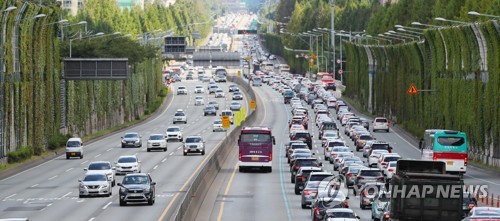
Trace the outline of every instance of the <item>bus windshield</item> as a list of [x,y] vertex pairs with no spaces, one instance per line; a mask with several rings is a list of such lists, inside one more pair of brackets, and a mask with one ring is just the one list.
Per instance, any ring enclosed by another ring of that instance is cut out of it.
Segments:
[[439,152],[467,152],[467,150],[466,141],[464,137],[448,136],[437,136],[439,137],[435,137],[434,151]]

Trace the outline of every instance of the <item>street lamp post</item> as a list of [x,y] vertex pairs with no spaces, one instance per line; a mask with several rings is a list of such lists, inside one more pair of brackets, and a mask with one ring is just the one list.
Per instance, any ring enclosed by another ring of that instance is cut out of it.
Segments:
[[391,34],[403,37],[412,38],[410,39],[415,40],[414,38],[416,37],[420,42],[420,36],[404,33],[398,32],[391,30],[392,31],[387,31]]
[[[87,21],[80,21],[80,22],[73,24],[63,25],[61,26],[62,34],[61,40],[64,41],[64,31],[63,33],[64,28],[77,25],[84,25],[85,27],[85,32],[83,33],[87,33]],[[82,36],[81,29],[80,31],[79,29],[79,34],[78,32],[80,39]]]
[[396,25],[393,27],[397,28],[406,29],[416,31],[420,31],[420,32],[424,31],[424,29],[411,27],[399,25]]
[[79,40],[87,38],[102,36],[105,34],[102,32],[100,32],[94,35],[90,36],[89,36],[82,38],[78,38],[70,39],[70,48],[69,55],[71,59],[72,57],[72,41],[75,40]]
[[439,28],[443,26],[434,25],[426,24],[425,24],[418,22],[413,22],[410,24],[415,25],[428,27],[435,28]]
[[333,50],[333,72],[335,72],[335,63],[336,59],[335,52],[335,36],[334,21],[335,11],[334,13],[335,8],[334,7],[335,3],[334,1],[336,0],[331,0],[331,30],[330,28],[331,34],[331,39],[332,45],[331,43]]
[[493,15],[487,14],[477,13],[479,12],[473,11],[469,11],[468,14],[471,15],[479,16],[490,17],[497,19],[499,19],[500,17],[500,16]]
[[435,17],[435,20],[440,21],[449,22],[456,23],[464,25],[469,25],[470,23],[460,21],[447,19],[441,17],[437,17],[436,19]]
[[[413,41],[416,40],[412,37],[406,36],[403,35],[390,32],[386,32],[384,33],[387,37],[387,35],[391,36],[405,39],[410,39],[408,40]],[[405,42],[406,44],[406,41]]]

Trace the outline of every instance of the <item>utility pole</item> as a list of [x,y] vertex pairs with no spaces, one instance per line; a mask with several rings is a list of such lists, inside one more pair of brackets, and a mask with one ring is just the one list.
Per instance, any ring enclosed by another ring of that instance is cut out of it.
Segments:
[[331,39],[333,51],[333,70],[333,74],[335,74],[335,63],[336,59],[335,52],[335,37],[334,22],[334,18],[335,14],[334,9],[334,0],[331,0]]

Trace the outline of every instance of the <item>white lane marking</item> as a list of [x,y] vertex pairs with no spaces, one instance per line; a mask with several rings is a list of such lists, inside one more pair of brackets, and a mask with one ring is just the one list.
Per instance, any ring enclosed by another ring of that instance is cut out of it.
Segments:
[[158,165],[157,165],[153,167],[153,170],[156,170],[158,167]]
[[500,186],[500,184],[489,181],[484,179],[478,178],[474,176],[472,176],[468,174],[464,174],[464,176],[467,176],[472,178],[475,179],[485,182],[489,183],[490,184],[497,185],[495,186]]
[[88,162],[88,160],[87,160],[83,162],[80,164],[82,165]]
[[160,162],[164,163],[167,159],[168,158],[165,158]]
[[113,203],[111,202],[110,202],[103,207],[101,208],[104,210],[111,204]]
[[61,198],[64,198],[71,194],[73,192],[68,192],[68,193],[62,196]]
[[30,187],[33,188],[39,185],[40,184],[35,184]]
[[138,155],[138,153],[133,154],[136,155]]
[[8,196],[3,199],[3,201],[5,201],[10,198],[18,194],[13,194],[9,196]]
[[86,201],[83,199],[81,199],[76,202],[79,203]]
[[176,149],[181,149],[182,146],[180,146]]
[[65,171],[66,172],[68,172],[72,170],[74,168],[70,168]]
[[44,211],[47,207],[51,206],[53,203],[48,204],[47,206],[40,210],[40,211]]
[[95,218],[96,217],[92,217],[92,218],[87,221],[93,221]]
[[97,155],[93,158],[96,158],[102,155],[100,154]]
[[47,180],[51,180],[57,177],[59,175],[56,175],[52,177]]
[[110,148],[105,151],[108,152],[112,150],[114,148]]
[[397,133],[393,133],[412,147],[419,152],[421,152],[419,149],[408,141]]
[[173,152],[172,152],[168,155],[171,156],[175,153]]

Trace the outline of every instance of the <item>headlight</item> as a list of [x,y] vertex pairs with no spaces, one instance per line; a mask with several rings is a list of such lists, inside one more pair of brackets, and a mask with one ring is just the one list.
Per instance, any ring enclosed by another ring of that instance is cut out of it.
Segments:
[[84,188],[85,187],[81,182],[79,185],[79,188]]
[[108,188],[110,186],[107,184],[100,186],[103,188]]
[[71,150],[68,148],[66,148],[66,151],[69,152]]
[[149,193],[150,191],[150,187],[148,187],[144,189],[145,194],[146,193]]
[[127,193],[127,189],[122,187],[121,187],[119,191],[122,193]]
[[121,140],[122,143],[126,143],[126,141],[125,140]]

